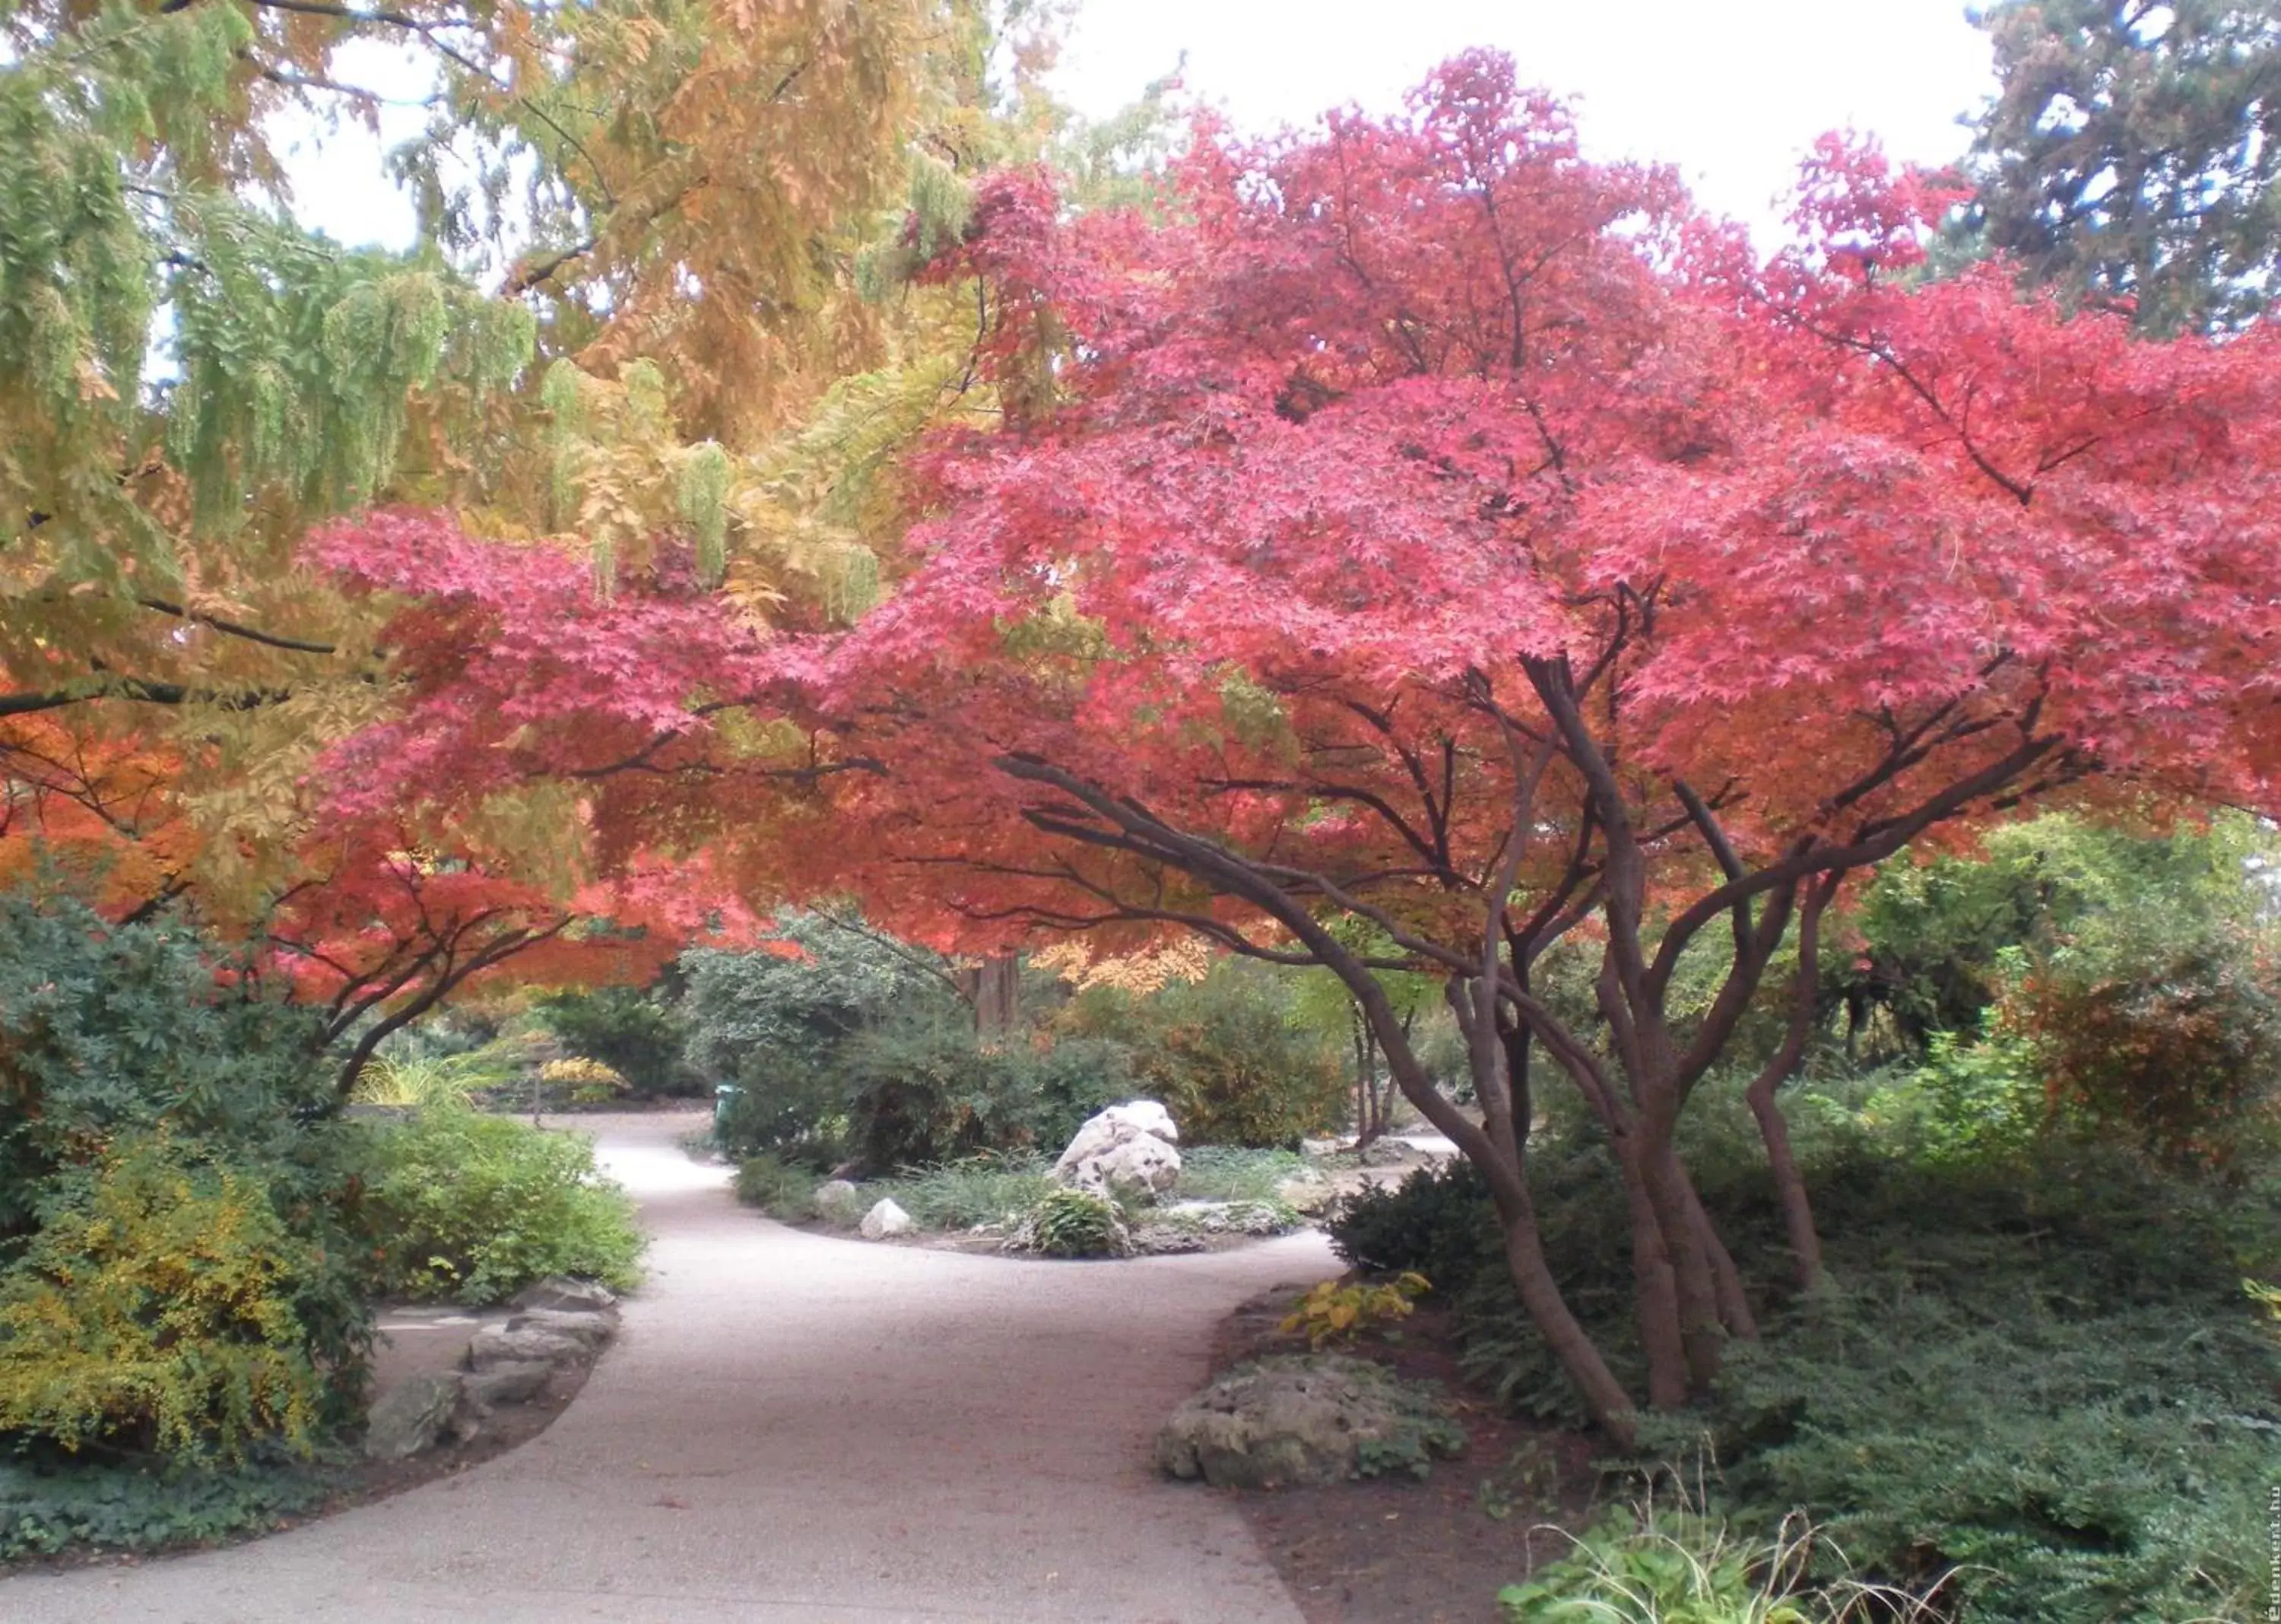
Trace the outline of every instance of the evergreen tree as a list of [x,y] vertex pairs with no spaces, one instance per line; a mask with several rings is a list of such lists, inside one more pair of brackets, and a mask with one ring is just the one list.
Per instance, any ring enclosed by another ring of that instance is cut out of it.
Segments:
[[1991,35],[2001,90],[1980,119],[1968,170],[1979,194],[1967,224],[1983,247],[2014,255],[2029,278],[2079,302],[2134,301],[2139,329],[2153,336],[2237,327],[2266,309],[2274,295],[2281,238],[2281,199],[2273,191],[2281,145],[2281,0],[2003,0],[1976,19]]

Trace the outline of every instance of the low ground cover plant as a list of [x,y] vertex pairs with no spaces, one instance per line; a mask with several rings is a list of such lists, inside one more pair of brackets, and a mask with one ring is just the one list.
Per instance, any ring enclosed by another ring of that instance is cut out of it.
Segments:
[[1366,1334],[1387,1331],[1414,1312],[1415,1301],[1431,1288],[1426,1275],[1407,1271],[1386,1281],[1333,1280],[1318,1282],[1300,1297],[1278,1327],[1283,1334],[1305,1334],[1312,1349],[1349,1345]]
[[1581,1535],[1568,1535],[1569,1552],[1498,1595],[1508,1624],[1934,1624],[1942,1615],[1937,1600],[1852,1577],[1843,1555],[1802,1517],[1787,1517],[1769,1538],[1739,1536],[1720,1520],[1685,1505],[1659,1505],[1651,1498],[1635,1507],[1613,1509]]
[[[1832,1280],[1821,1294],[1762,1303],[1763,1343],[1736,1345],[1712,1404],[1643,1428],[1638,1469],[1706,1445],[1718,1464],[1708,1509],[1744,1537],[1766,1537],[1799,1511],[1858,1561],[1860,1576],[1923,1590],[1949,1574],[1946,1604],[1968,1624],[2105,1624],[2108,1620],[2247,1617],[2263,1572],[2263,1489],[2281,1411],[2281,1346],[2242,1285],[2281,1273],[2272,1193],[2169,1171],[2127,1147],[2060,1140],[2010,1159],[1957,1158],[1949,1134],[1894,1145],[1849,1130],[1852,1106],[1836,1096],[1798,1110]],[[1358,1266],[1426,1268],[1458,1301],[1467,1367],[1518,1410],[1574,1423],[1581,1407],[1504,1280],[1488,1205],[1463,1172],[1441,1171],[1344,1203],[1330,1224],[1335,1244]],[[1627,1327],[1630,1273],[1624,1214],[1589,1135],[1564,1126],[1532,1147],[1548,1249],[1568,1295],[1622,1370],[1639,1367]],[[1692,1164],[1747,1276],[1778,1277],[1782,1228],[1762,1162],[1739,1132],[1697,1142]]]
[[1183,1199],[1235,1201],[1270,1201],[1278,1199],[1281,1186],[1309,1172],[1308,1158],[1295,1151],[1202,1143],[1182,1149],[1182,1166],[1174,1194]]

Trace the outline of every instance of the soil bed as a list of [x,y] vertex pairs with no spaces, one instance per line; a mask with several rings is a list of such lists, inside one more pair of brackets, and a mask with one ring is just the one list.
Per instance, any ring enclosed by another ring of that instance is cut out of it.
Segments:
[[[1501,1624],[1496,1591],[1527,1577],[1535,1563],[1560,1558],[1571,1547],[1555,1527],[1581,1528],[1589,1520],[1600,1475],[1592,1464],[1598,1444],[1587,1434],[1517,1420],[1464,1381],[1457,1366],[1448,1311],[1421,1305],[1392,1343],[1372,1337],[1348,1352],[1384,1362],[1403,1376],[1442,1382],[1469,1437],[1461,1458],[1434,1463],[1428,1478],[1380,1477],[1322,1488],[1228,1494],[1310,1624]],[[1224,1325],[1215,1349],[1214,1372],[1264,1353],[1304,1350],[1304,1340],[1276,1330],[1302,1283],[1252,1299]]]

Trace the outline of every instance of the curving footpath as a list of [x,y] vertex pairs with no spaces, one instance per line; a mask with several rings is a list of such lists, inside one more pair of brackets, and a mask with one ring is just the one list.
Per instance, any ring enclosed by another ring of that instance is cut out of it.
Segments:
[[4,1624],[418,1624],[604,1620],[617,1624],[785,1624],[796,1620],[1014,1620],[1058,1624],[1300,1624],[1300,1615],[1230,1503],[1212,1492],[1157,1481],[1146,1459],[1154,1428],[1203,1378],[1212,1329],[1235,1304],[1277,1282],[1310,1280],[1336,1268],[1320,1237],[1311,1233],[1234,1252],[1106,1264],[1045,1264],[822,1238],[758,1219],[729,1199],[722,1170],[694,1164],[677,1148],[691,1117],[629,1116],[600,1126],[603,1160],[640,1199],[653,1237],[648,1287],[626,1303],[622,1332],[568,1411],[534,1442],[471,1471],[256,1543],[189,1557],[0,1580]]

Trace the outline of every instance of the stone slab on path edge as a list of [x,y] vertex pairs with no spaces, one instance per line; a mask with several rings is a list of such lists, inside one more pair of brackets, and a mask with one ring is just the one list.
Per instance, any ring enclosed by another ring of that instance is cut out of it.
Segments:
[[621,1331],[563,1418],[531,1442],[467,1472],[270,1537],[216,1552],[0,1580],[0,1620],[26,1624],[436,1624],[476,1617],[487,1624],[808,1624],[1004,1620],[1009,1624],[1300,1624],[1301,1616],[1226,1497],[1158,1478],[1148,1459],[1156,1428],[1205,1379],[1212,1332],[1234,1305],[1265,1289],[1338,1272],[1320,1237],[1305,1233],[1232,1252],[1106,1263],[1048,1263],[868,1244],[785,1229],[733,1205],[723,1169],[690,1163],[677,1143],[699,1121],[661,1115],[584,1120],[655,1233],[646,1288],[622,1303]]

